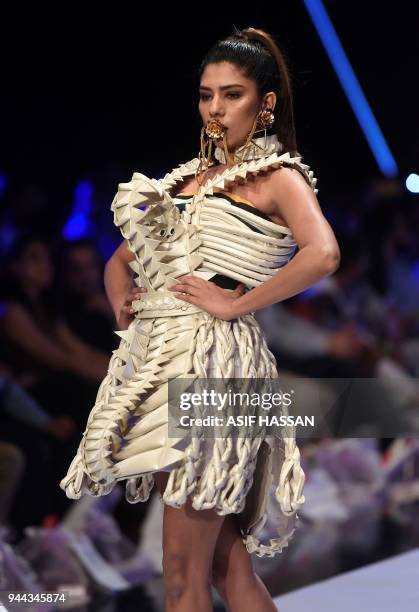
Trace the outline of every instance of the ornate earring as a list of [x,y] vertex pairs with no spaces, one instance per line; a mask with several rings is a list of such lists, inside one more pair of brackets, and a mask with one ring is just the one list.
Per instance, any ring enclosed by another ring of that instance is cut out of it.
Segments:
[[205,127],[205,131],[208,137],[214,140],[218,140],[224,137],[224,127],[217,119],[212,119],[208,121]]
[[261,110],[258,115],[258,131],[263,130],[270,129],[273,125],[275,118],[272,108],[267,107]]
[[[267,144],[267,129],[272,127],[275,118],[272,109],[268,107],[261,109],[256,116],[252,127],[249,133],[245,143],[240,149],[240,154],[235,156],[235,161],[240,162],[245,160],[250,155],[251,156],[255,154],[258,148],[261,151],[266,150]],[[256,143],[253,139],[255,134],[263,130],[264,132],[265,141],[263,147]]]
[[[231,163],[231,156],[227,146],[226,131],[223,125],[217,119],[210,119],[207,124],[202,127],[201,132],[201,137],[200,142],[201,144],[199,156],[199,164],[195,173],[195,177],[198,183],[201,184],[198,175],[206,171],[212,160],[213,141],[223,140],[223,145],[225,157],[228,162]],[[204,139],[206,135],[208,138]]]
[[199,174],[206,171],[208,168],[211,160],[212,148],[212,138],[206,138],[207,134],[206,126],[204,124],[201,129],[200,138],[200,151],[198,155],[199,163],[197,168],[195,172],[195,177],[198,183],[201,184],[198,178]]

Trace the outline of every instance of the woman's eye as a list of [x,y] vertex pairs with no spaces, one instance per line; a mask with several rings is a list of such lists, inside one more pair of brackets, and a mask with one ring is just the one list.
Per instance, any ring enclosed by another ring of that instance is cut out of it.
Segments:
[[[227,97],[231,96],[235,99],[240,97],[240,93],[234,92],[229,92],[227,95]],[[209,99],[211,97],[207,94],[200,94],[200,99],[201,101],[205,101]]]

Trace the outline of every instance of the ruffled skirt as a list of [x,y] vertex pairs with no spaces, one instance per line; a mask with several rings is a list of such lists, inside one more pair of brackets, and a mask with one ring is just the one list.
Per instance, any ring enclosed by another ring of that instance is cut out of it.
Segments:
[[[250,314],[233,321],[223,321],[202,312],[193,315],[135,319],[126,332],[118,332],[122,339],[120,347],[112,356],[107,376],[100,387],[77,453],[60,485],[69,498],[78,499],[82,494],[101,495],[108,494],[118,480],[126,480],[126,498],[131,504],[148,500],[154,484],[153,474],[161,471],[170,473],[162,502],[180,508],[189,496],[195,510],[214,509],[219,515],[238,514],[244,542],[248,550],[260,556],[272,556],[288,545],[296,526],[298,509],[304,501],[303,493],[304,477],[293,431],[288,428],[285,434],[261,436],[249,429],[247,435],[221,437],[198,434],[175,439],[168,438],[168,380],[174,378],[215,378],[278,379],[276,363],[257,321]],[[267,543],[260,542],[260,534],[267,517],[266,513],[270,493],[278,503],[276,521],[278,536]]]

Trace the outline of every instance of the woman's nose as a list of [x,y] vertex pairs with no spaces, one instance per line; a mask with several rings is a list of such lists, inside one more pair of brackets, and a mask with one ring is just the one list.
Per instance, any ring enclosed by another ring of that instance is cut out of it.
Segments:
[[222,105],[222,101],[216,96],[215,95],[213,99],[211,102],[209,110],[211,116],[218,114],[222,114],[223,110]]

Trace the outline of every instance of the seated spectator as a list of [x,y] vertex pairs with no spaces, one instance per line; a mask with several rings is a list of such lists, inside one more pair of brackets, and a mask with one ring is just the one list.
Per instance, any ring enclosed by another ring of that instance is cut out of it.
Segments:
[[0,329],[1,343],[0,358],[11,368],[13,379],[23,385],[45,410],[52,414],[68,414],[76,423],[80,430],[84,427],[86,415],[93,405],[99,384],[106,374],[110,355],[90,346],[74,334],[63,320],[52,297],[52,280],[53,268],[47,243],[40,238],[27,236],[19,239],[9,256],[1,289],[2,307],[0,315]]
[[18,447],[13,444],[0,439],[0,527],[9,525],[11,518],[11,511],[25,466],[25,459],[24,455]]
[[114,332],[117,328],[113,312],[104,290],[103,277],[103,264],[98,250],[91,241],[84,239],[66,243],[60,251],[62,255],[60,262],[58,278],[59,284],[59,294],[60,312],[67,324],[76,335],[91,346],[109,353],[109,357],[114,349],[118,346],[120,339]]
[[0,442],[12,444],[23,460],[19,462],[23,464],[13,504],[10,521],[19,533],[28,525],[40,524],[47,513],[61,513],[69,505],[57,491],[57,483],[77,447],[79,437],[75,435],[75,425],[68,416],[50,416],[31,398],[25,390],[11,380],[6,368],[0,364]]

